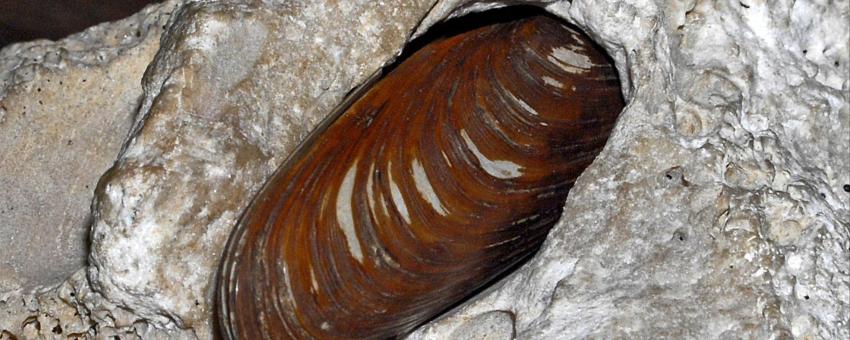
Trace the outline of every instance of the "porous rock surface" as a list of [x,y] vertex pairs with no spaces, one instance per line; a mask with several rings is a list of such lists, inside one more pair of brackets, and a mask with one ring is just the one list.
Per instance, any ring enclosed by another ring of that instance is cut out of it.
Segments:
[[158,49],[161,26],[167,18],[167,6],[156,6],[122,22],[98,26],[58,42],[45,40],[13,45],[0,51],[0,189],[0,292],[40,285],[57,284],[84,266],[87,253],[85,245],[90,219],[89,207],[98,178],[113,164],[129,131],[130,124],[142,94],[141,81],[142,74]]
[[[847,338],[850,309],[850,111],[849,1],[575,1],[533,2],[585,30],[611,54],[620,72],[628,104],[605,150],[572,189],[563,217],[539,252],[528,264],[475,298],[411,335],[412,339],[479,338],[677,337],[794,337]],[[419,34],[445,18],[501,5],[467,1],[359,1],[201,2],[182,6],[167,23],[161,46],[143,79],[143,94],[125,149],[95,190],[90,265],[60,285],[33,294],[11,293],[0,297],[0,334],[30,337],[73,333],[86,338],[120,333],[123,338],[209,338],[214,330],[211,324],[213,277],[225,238],[255,191],[305,135],[355,86],[396,56],[412,33]]]
[[[478,297],[413,334],[410,339],[460,339],[479,331],[480,338],[503,339],[504,329],[514,329],[518,339],[611,338],[850,338],[850,127],[849,61],[850,13],[848,2],[786,1],[576,1],[549,4],[547,9],[585,29],[611,53],[624,77],[628,103],[606,148],[571,191],[562,219],[550,233],[541,251],[525,266]],[[502,318],[483,317],[498,312],[510,315]]]

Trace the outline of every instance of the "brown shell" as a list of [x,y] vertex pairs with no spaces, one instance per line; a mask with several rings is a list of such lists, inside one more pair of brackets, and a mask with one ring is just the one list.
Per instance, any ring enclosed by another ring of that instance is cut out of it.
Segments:
[[602,147],[623,105],[615,69],[588,38],[547,16],[537,16],[516,21],[490,25],[432,43],[419,50],[384,77],[338,117],[322,125],[274,175],[247,210],[227,245],[219,279],[220,321],[225,338],[255,339],[314,338],[384,338],[402,335],[445,310],[535,251],[561,213],[569,187]]

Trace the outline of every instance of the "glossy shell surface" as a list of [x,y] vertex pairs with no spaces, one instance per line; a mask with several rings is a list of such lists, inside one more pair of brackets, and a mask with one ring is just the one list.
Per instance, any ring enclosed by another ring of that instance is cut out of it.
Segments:
[[603,146],[623,105],[616,71],[600,50],[584,35],[547,16],[537,16],[489,25],[425,45],[405,60],[334,117],[321,125],[271,178],[252,203],[229,239],[221,268],[218,291],[220,327],[225,338],[253,339],[316,338],[385,338],[403,335],[450,307],[533,253],[561,214],[566,195],[573,182]]

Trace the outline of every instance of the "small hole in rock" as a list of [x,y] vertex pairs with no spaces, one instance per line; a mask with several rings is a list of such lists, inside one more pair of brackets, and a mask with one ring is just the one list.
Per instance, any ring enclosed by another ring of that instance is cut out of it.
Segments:
[[805,300],[809,300],[811,298],[807,295],[805,295],[804,298]]
[[749,9],[750,7],[749,5],[742,3],[744,2],[739,2],[740,6],[744,8]]
[[847,184],[843,185],[843,190],[846,192],[850,193],[850,184]]
[[687,187],[691,184],[686,180],[684,175],[683,170],[680,166],[675,166],[665,171],[664,176],[668,181],[671,181],[682,186]]
[[681,229],[677,229],[673,234],[673,238],[674,240],[678,240],[679,242],[683,242],[686,240],[686,236],[685,232]]
[[62,329],[60,325],[56,325],[52,330],[53,333],[56,334],[60,334],[62,333]]
[[33,325],[34,328],[39,331],[41,330],[40,323],[37,318],[37,316],[31,316],[27,318],[26,318],[22,324],[22,328],[26,328],[29,325]]

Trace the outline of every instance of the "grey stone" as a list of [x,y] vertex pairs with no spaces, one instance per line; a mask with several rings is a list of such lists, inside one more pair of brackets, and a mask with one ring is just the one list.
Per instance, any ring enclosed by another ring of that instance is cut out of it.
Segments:
[[514,326],[514,317],[512,313],[503,311],[490,311],[475,316],[463,321],[458,327],[454,329],[449,337],[451,339],[484,340],[508,340],[512,339],[516,336]]
[[40,41],[11,45],[0,51],[0,189],[0,292],[45,285],[58,285],[73,272],[84,267],[88,252],[86,241],[91,221],[89,208],[98,179],[114,162],[127,135],[142,94],[141,77],[159,47],[159,37],[168,12],[159,6],[149,8],[131,18],[114,23],[103,24],[58,42]]

